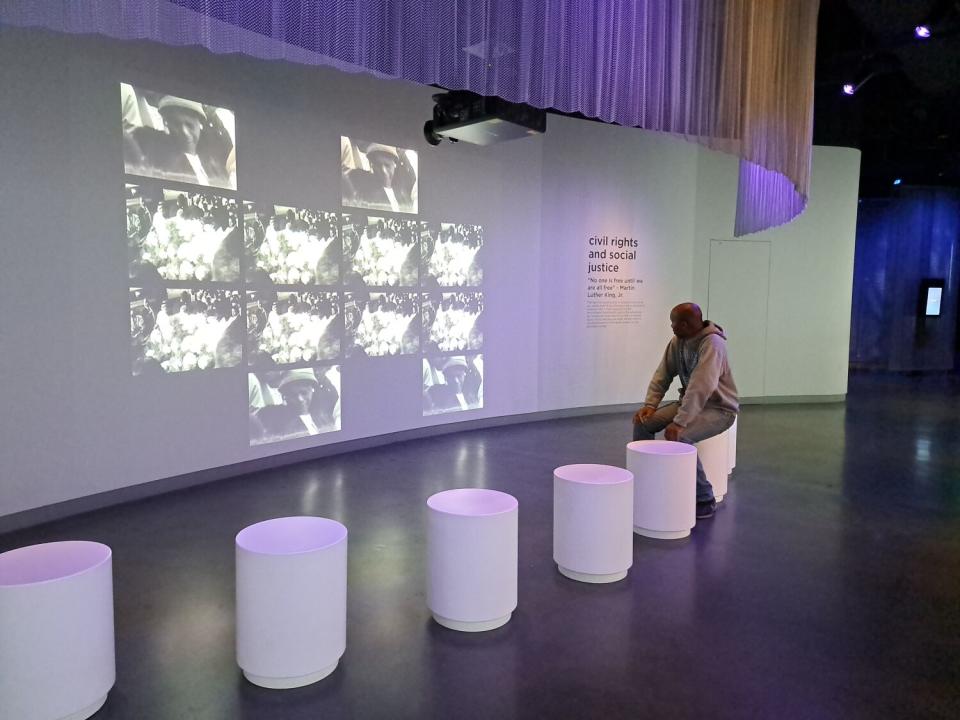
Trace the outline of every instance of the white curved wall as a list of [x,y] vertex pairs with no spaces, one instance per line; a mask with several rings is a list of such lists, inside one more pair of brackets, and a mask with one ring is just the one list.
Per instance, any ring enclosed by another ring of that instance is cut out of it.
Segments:
[[[0,114],[0,216],[3,226],[0,260],[0,373],[3,380],[1,516],[91,494],[303,448],[442,423],[563,408],[637,402],[670,331],[664,315],[676,301],[698,296],[701,246],[719,217],[731,217],[736,165],[714,167],[708,153],[679,140],[638,131],[550,116],[547,136],[482,148],[462,144],[429,149],[419,132],[431,109],[432,89],[334,72],[199,52],[0,28],[0,90],[13,101]],[[152,378],[130,376],[118,97],[120,80],[225,105],[237,112],[239,193],[243,198],[332,210],[339,210],[338,138],[342,133],[414,148],[421,152],[420,218],[483,224],[486,230],[485,297],[485,409],[428,418],[421,416],[419,357],[343,362],[343,429],[339,433],[250,448],[247,433],[246,373],[241,368]],[[583,321],[583,239],[598,231],[629,233],[639,238],[647,311],[642,323],[625,331],[586,331]],[[837,244],[818,243],[814,273],[839,250],[852,253],[856,156],[836,156],[839,176],[814,181],[846,183],[840,217],[825,215],[805,233],[833,229]],[[801,387],[802,394],[837,394],[840,368]],[[826,280],[838,296],[849,295],[850,277],[839,271]],[[814,333],[809,342],[837,341]],[[776,386],[779,394],[793,392],[789,383]]]

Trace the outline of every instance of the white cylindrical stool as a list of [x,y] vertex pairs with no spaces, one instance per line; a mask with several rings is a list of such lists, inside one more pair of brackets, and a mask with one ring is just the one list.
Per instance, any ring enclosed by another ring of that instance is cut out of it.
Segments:
[[697,451],[707,479],[712,486],[716,502],[722,502],[727,492],[729,471],[729,440],[727,434],[729,430],[720,434],[702,441],[696,444]]
[[633,526],[635,534],[658,539],[678,539],[688,536],[696,521],[696,447],[687,444],[662,440],[633,441],[626,446],[626,468],[634,474]]
[[435,620],[446,628],[470,632],[491,630],[507,623],[517,605],[518,539],[518,502],[513,496],[499,491],[480,489],[455,489],[438,493],[428,498],[428,573],[427,604]]
[[272,519],[246,527],[236,537],[237,662],[246,678],[255,685],[276,689],[301,687],[321,680],[335,670],[346,648],[347,528],[340,523],[326,518],[303,516]]
[[629,471],[613,466],[593,464],[574,464],[556,468],[554,472],[554,517],[553,538],[554,558],[560,573],[574,580],[591,583],[603,583],[614,582],[625,578],[633,562],[633,475]]
[[112,557],[110,547],[99,543],[83,541],[63,541],[23,547],[0,554],[0,717],[21,720],[86,720],[104,705],[116,678],[115,665]]
[[737,438],[738,418],[735,418],[733,425],[727,431],[729,443],[728,450],[728,457],[729,473],[731,475],[736,466],[737,444]]

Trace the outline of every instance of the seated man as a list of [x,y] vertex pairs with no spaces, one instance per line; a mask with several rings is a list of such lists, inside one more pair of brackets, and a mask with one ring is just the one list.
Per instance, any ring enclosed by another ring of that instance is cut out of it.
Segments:
[[[720,327],[703,319],[701,309],[692,302],[676,306],[671,312],[670,317],[674,338],[670,340],[660,364],[650,382],[644,406],[634,416],[633,440],[650,440],[663,429],[667,440],[693,444],[722,433],[733,425],[739,410],[738,395],[727,356],[726,339]],[[713,515],[716,505],[711,485],[698,458],[697,463],[697,518],[707,518]],[[681,380],[680,402],[659,405],[677,374]]]

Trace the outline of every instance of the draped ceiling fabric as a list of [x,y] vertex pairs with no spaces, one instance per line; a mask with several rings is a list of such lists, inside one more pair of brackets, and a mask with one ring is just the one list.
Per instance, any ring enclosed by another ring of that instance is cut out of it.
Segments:
[[806,207],[810,179],[814,59],[818,0],[233,0],[0,0],[0,22],[77,33],[96,33],[123,39],[147,39],[173,45],[199,45],[219,54],[237,52],[259,57],[328,66],[478,93],[675,135],[741,157],[735,234],[739,236],[789,222]]

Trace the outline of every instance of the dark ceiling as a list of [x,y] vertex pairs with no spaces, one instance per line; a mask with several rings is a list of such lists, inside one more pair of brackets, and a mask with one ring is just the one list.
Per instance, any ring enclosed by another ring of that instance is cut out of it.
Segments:
[[[895,179],[900,178],[903,184],[960,186],[960,0],[821,0],[818,33],[814,134],[815,144],[852,146],[862,149],[861,196],[872,197],[890,194]],[[851,96],[842,94],[843,83],[855,83],[872,72],[872,77]],[[932,36],[924,41],[915,36],[914,27],[929,22]]]

